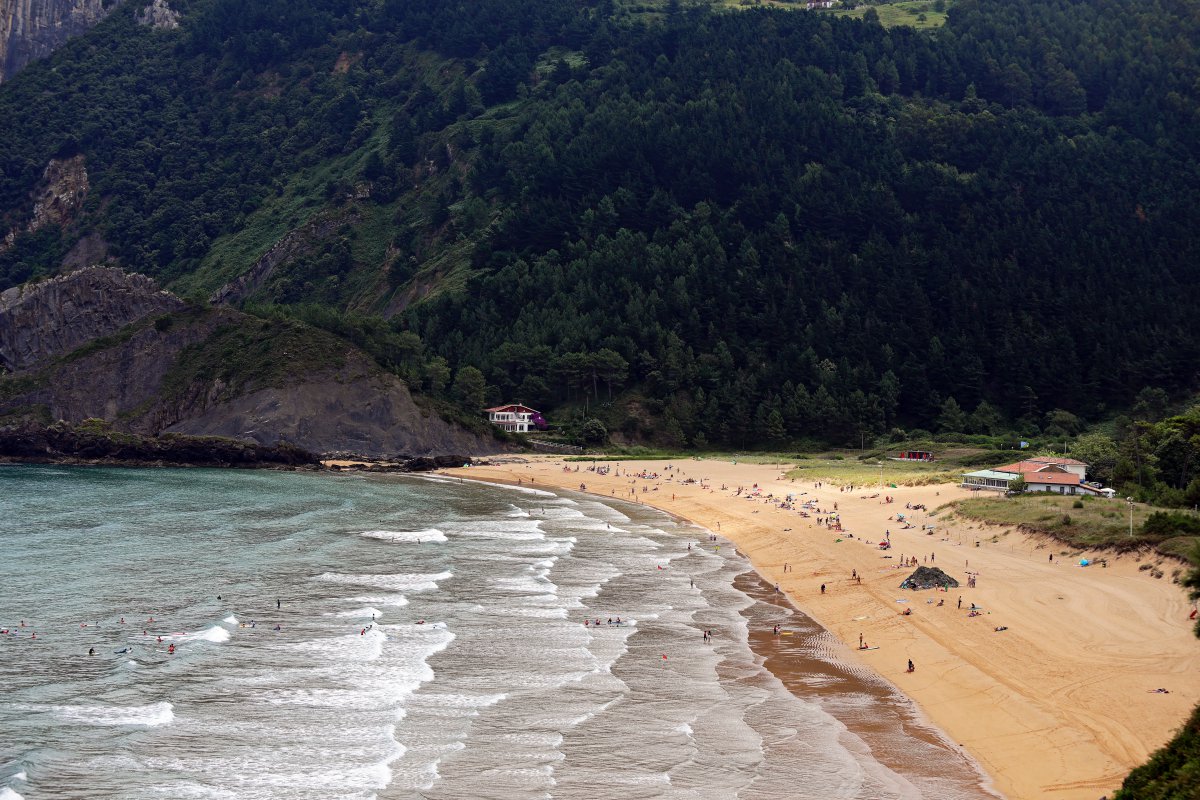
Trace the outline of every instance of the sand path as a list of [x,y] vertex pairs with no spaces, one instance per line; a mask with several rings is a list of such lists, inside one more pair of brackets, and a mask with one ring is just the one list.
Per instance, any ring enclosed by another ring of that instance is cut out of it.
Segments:
[[[766,579],[779,584],[797,606],[845,643],[844,659],[862,663],[892,682],[981,764],[999,790],[1012,799],[1094,800],[1117,787],[1127,772],[1169,739],[1200,698],[1200,644],[1191,636],[1186,594],[1167,577],[1155,580],[1132,555],[1108,559],[1108,568],[1082,566],[1022,534],[980,530],[915,511],[909,531],[891,518],[909,503],[936,507],[969,493],[952,486],[884,488],[873,486],[844,492],[834,485],[815,489],[813,482],[782,480],[777,466],[717,461],[608,462],[613,472],[564,472],[561,458],[535,456],[526,461],[446,471],[467,478],[571,489],[648,504],[692,521],[734,542]],[[901,555],[929,558],[963,585],[959,590],[908,592],[897,586],[913,569],[898,566]],[[764,499],[743,497],[757,483],[763,495],[796,493],[800,502],[813,498],[825,513],[837,502],[844,533],[816,526],[816,511],[806,518]],[[876,545],[889,529],[893,548],[883,553]],[[877,650],[857,651],[859,633]],[[976,589],[966,588],[968,570],[978,574]],[[968,617],[971,602],[986,610],[981,616]],[[657,480],[632,477],[642,471],[661,474]],[[904,671],[909,658],[917,665],[914,674]],[[933,535],[921,531],[922,524],[936,525]],[[861,585],[850,578],[853,569],[862,577]],[[1170,694],[1151,693],[1161,686]]]

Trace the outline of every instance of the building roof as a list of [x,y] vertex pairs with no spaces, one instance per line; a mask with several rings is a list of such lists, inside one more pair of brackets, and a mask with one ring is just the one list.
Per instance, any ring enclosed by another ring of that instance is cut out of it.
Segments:
[[1063,472],[1042,472],[1031,471],[1021,474],[1027,485],[1028,484],[1071,485],[1077,486],[1082,485],[1080,477],[1076,474]]
[[[1066,464],[1039,459],[1029,459],[994,468],[998,471],[1019,474],[1030,472],[1038,472],[1042,470],[1057,471],[1066,472],[1065,468]],[[1084,462],[1075,462],[1081,466]]]
[[521,404],[509,404],[500,406],[484,409],[485,412],[502,412],[525,413],[537,413],[536,410]]
[[1064,457],[1056,457],[1038,456],[1026,460],[1045,464],[1062,465],[1089,466],[1086,462]]
[[971,477],[1010,481],[1018,477],[1011,473],[985,469],[963,474],[963,478]]

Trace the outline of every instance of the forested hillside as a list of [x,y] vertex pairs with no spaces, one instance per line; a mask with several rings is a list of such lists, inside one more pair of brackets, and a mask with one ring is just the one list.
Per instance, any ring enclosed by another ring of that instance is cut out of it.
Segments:
[[[958,0],[942,28],[926,32],[799,10],[714,11],[671,4],[652,14],[614,5],[530,0],[335,2],[330,0],[171,0],[183,17],[178,31],[136,25],[136,2],[0,89],[0,229],[16,233],[0,257],[0,288],[54,272],[84,251],[156,277],[178,292],[240,303],[260,313],[294,315],[353,339],[417,388],[474,403],[477,367],[485,400],[522,400],[551,411],[587,404],[623,433],[673,444],[780,445],[804,438],[844,443],[900,426],[933,428],[957,408],[963,431],[1035,433],[1055,408],[1093,419],[1127,407],[1145,386],[1176,393],[1194,387],[1200,344],[1200,227],[1200,10],[1183,0]],[[76,212],[33,226],[48,163],[83,155],[89,180]]]

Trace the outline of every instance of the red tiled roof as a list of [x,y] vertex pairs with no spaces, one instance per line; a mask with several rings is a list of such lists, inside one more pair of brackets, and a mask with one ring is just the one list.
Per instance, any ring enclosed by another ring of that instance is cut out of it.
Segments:
[[1022,477],[1027,484],[1073,485],[1081,485],[1081,479],[1077,474],[1067,473],[1043,472],[1023,472]]
[[1035,471],[1040,467],[1046,465],[1041,465],[1034,462],[1024,460],[1010,464],[992,468],[996,471],[1018,474]]
[[507,405],[484,409],[485,412],[495,412],[536,413],[536,410],[520,404],[509,404]]
[[1033,472],[1051,467],[1062,469],[1069,465],[1078,465],[1087,466],[1082,462],[1077,462],[1066,459],[1051,459],[1033,458],[993,468],[995,471],[1016,473]]
[[1030,461],[1047,464],[1060,465],[1089,466],[1084,462],[1070,458],[1060,457],[1039,457],[1041,456],[1028,459]]

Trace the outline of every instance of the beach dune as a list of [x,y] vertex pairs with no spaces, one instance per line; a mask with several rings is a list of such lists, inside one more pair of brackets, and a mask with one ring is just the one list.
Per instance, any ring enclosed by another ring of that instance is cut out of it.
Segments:
[[[1170,578],[1154,579],[1136,555],[1106,556],[1108,567],[1079,567],[1079,554],[1063,557],[1061,545],[997,528],[941,520],[937,508],[969,493],[954,486],[843,489],[784,478],[778,466],[710,460],[599,462],[610,469],[606,476],[555,457],[532,457],[524,460],[445,471],[464,478],[575,490],[650,505],[693,522],[733,542],[763,576],[844,644],[843,659],[869,667],[911,697],[931,720],[974,757],[1006,797],[1094,800],[1118,787],[1126,774],[1170,738],[1200,698],[1200,646],[1191,634],[1187,596]],[[901,566],[901,556],[940,568],[961,583],[958,589],[907,591],[898,586],[915,568]],[[841,532],[816,523],[836,513]],[[797,496],[791,510],[777,506],[789,493]],[[903,530],[896,513],[907,514],[914,527]],[[794,505],[812,500],[807,518]],[[890,536],[891,549],[883,552],[877,544]],[[906,504],[927,506],[928,512],[906,510]],[[858,650],[859,636],[873,649]]]

